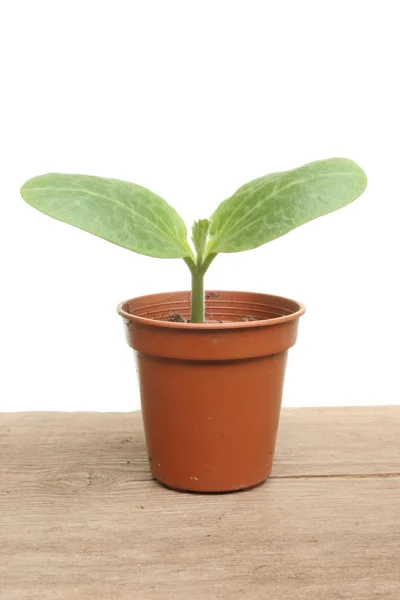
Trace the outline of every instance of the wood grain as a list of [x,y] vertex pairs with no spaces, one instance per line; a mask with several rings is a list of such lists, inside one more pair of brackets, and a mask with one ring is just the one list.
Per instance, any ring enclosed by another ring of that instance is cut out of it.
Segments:
[[11,413],[0,415],[0,600],[45,599],[124,600],[228,599],[299,600],[376,599],[398,600],[400,596],[400,434],[400,407],[375,408],[287,409],[283,411],[274,472],[267,484],[246,492],[222,495],[183,494],[166,490],[151,479],[148,471],[139,413]]

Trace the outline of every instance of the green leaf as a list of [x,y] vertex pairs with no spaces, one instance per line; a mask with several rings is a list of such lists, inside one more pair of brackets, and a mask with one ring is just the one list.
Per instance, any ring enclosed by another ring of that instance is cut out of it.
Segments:
[[196,250],[198,258],[198,262],[201,264],[203,261],[208,235],[210,225],[210,221],[207,219],[203,219],[201,220],[195,221],[192,227],[192,240]]
[[188,243],[186,227],[180,216],[166,201],[147,189],[135,184],[118,180],[84,175],[54,174],[47,174],[29,179],[21,188],[21,195],[27,203],[42,212],[54,218],[72,225],[118,245],[138,253],[158,258],[179,258],[192,257],[193,253]]
[[285,234],[295,228],[316,218],[342,208],[360,196],[366,188],[367,182],[366,176],[362,169],[350,159],[333,158],[326,160],[310,163],[297,169],[268,175],[250,182],[241,187],[228,199],[222,202],[211,217],[211,225],[207,253],[217,252],[228,253],[253,249]]

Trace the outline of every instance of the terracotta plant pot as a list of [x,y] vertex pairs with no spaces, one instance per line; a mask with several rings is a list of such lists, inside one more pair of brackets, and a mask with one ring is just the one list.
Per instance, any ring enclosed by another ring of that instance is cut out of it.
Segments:
[[256,293],[217,291],[206,293],[206,324],[171,322],[171,315],[178,313],[185,319],[190,319],[190,292],[163,293],[136,298],[119,304],[118,312],[124,319],[127,341],[135,351],[140,383],[142,412],[151,473],[157,480],[174,489],[202,492],[225,492],[252,487],[264,481],[271,473],[280,411],[287,351],[296,341],[299,317],[306,311],[298,302],[281,297]]

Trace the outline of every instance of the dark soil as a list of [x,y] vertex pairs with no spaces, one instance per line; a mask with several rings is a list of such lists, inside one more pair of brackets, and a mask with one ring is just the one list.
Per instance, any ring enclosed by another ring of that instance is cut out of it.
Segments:
[[219,294],[217,292],[209,291],[211,292],[206,292],[206,294],[205,298],[208,299],[215,299],[219,297]]
[[[176,312],[171,312],[168,316],[167,320],[170,322],[183,323],[189,323],[192,321],[189,319],[187,320],[183,318],[183,317],[180,313]],[[252,316],[244,316],[243,318],[242,316],[242,321],[246,322],[250,322],[258,320]],[[226,321],[221,320],[207,320],[206,323],[224,323]]]
[[171,322],[185,323],[186,321],[179,312],[173,312],[168,315],[168,321]]

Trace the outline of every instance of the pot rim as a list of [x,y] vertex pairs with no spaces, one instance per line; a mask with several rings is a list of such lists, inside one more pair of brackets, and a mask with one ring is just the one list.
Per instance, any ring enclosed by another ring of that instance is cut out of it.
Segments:
[[[165,321],[138,316],[127,312],[123,307],[128,303],[139,298],[144,298],[147,296],[155,296],[158,294],[151,294],[128,299],[123,301],[118,304],[117,309],[118,314],[125,319],[134,322],[157,327],[161,327],[190,330],[204,330],[227,329],[243,329],[276,325],[296,320],[302,316],[306,310],[303,304],[290,298],[277,295],[254,292],[250,293],[265,295],[272,299],[290,301],[299,307],[293,313],[269,319],[262,319],[253,321],[237,322],[211,323],[193,323]],[[214,290],[218,293],[227,293],[236,294],[249,293],[241,290]],[[168,292],[168,294],[172,294],[182,293],[181,289],[180,291]],[[160,295],[165,293],[161,292]]]

